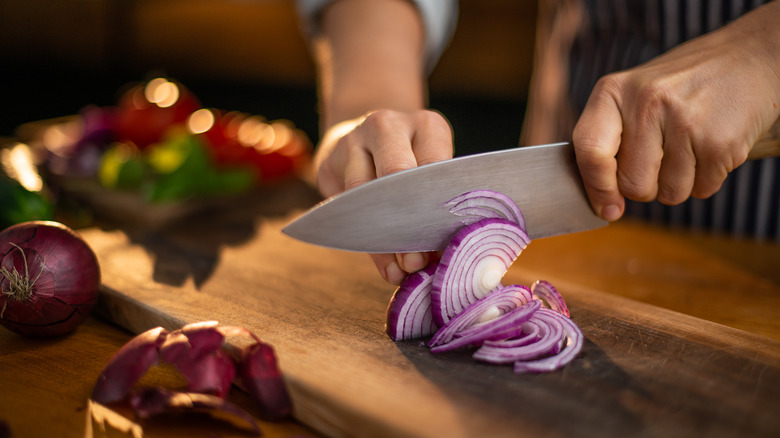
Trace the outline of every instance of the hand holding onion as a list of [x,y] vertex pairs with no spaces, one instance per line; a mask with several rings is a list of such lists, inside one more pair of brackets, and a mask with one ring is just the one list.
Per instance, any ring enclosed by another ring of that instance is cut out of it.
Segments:
[[86,242],[75,232],[61,223],[49,221],[35,221],[16,224],[0,232],[0,325],[23,335],[34,337],[49,337],[63,335],[73,331],[89,314],[97,301],[100,282],[100,270],[96,256]]

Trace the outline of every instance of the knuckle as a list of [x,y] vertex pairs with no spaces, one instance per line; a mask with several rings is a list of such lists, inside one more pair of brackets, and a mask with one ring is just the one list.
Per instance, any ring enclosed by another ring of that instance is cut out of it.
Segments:
[[417,163],[402,159],[390,159],[383,162],[381,168],[377,170],[377,175],[381,177],[387,175],[399,172],[410,169],[416,167]]
[[366,153],[362,141],[352,134],[348,134],[339,140],[336,146],[338,153],[346,157],[347,161],[351,161],[357,159]]
[[641,202],[649,202],[656,198],[658,188],[655,184],[642,181],[637,178],[633,178],[624,174],[626,173],[618,172],[618,184],[619,190],[624,197]]
[[445,129],[449,132],[450,127],[444,116],[440,113],[436,111],[430,110],[420,110],[416,111],[414,115],[418,122],[417,123],[421,126],[430,129]]
[[618,72],[619,73],[614,73],[608,74],[599,78],[594,87],[593,93],[597,95],[604,93],[608,93],[612,95],[620,94],[626,83],[626,75]]
[[688,198],[689,194],[679,187],[672,184],[668,184],[663,182],[659,182],[659,187],[657,196],[657,200],[661,203],[667,205],[677,205],[683,202]]
[[679,107],[667,85],[664,80],[649,80],[638,84],[635,93],[635,103],[637,110],[636,114],[639,122],[655,124],[667,107],[676,112],[674,109]]
[[727,142],[721,141],[713,141],[707,143],[705,147],[696,148],[696,156],[698,161],[705,163],[723,163],[728,157],[730,148]]
[[576,128],[573,135],[574,148],[578,165],[582,171],[587,172],[597,171],[607,162],[615,159],[614,154],[601,139],[593,137],[585,137],[580,131],[579,135]]
[[711,185],[701,187],[699,186],[694,187],[694,189],[691,194],[692,197],[699,199],[705,199],[710,197],[714,195],[720,188],[721,184],[709,184]]
[[746,161],[748,155],[749,147],[743,142],[731,140],[721,140],[719,141],[711,141],[705,142],[703,147],[699,147],[695,149],[695,153],[697,161],[709,166],[725,167],[726,172],[730,172]]
[[344,182],[344,189],[347,190],[360,186],[370,181],[371,179],[364,176],[346,176]]
[[371,112],[365,117],[360,126],[361,127],[380,131],[381,132],[392,129],[394,125],[396,125],[398,119],[398,115],[395,111],[384,109],[380,109]]

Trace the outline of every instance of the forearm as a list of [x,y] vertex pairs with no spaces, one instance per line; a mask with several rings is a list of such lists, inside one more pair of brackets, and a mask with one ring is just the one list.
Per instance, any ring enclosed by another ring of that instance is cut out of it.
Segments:
[[340,0],[326,8],[321,18],[321,32],[314,41],[315,60],[318,68],[321,118],[321,127],[323,132],[335,124],[380,108],[407,111],[423,108],[425,103],[424,36],[423,25],[416,9],[411,3],[403,0]]

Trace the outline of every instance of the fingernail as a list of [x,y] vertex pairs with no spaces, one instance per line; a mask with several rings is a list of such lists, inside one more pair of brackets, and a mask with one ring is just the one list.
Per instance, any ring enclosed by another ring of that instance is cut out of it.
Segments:
[[391,261],[385,268],[385,278],[389,283],[398,285],[402,281],[406,274],[400,267],[396,261]]
[[608,221],[614,221],[620,218],[622,214],[619,206],[614,204],[608,205],[602,208],[601,214],[602,218]]
[[415,272],[425,267],[425,260],[423,254],[419,253],[407,253],[402,256],[402,267],[405,271],[410,273]]

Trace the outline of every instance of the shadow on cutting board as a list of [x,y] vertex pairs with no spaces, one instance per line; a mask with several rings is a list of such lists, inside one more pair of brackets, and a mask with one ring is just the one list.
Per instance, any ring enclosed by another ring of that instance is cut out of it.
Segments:
[[[445,393],[459,393],[449,398],[474,402],[468,404],[453,406],[459,415],[468,416],[470,411],[484,413],[488,412],[513,426],[503,425],[502,430],[516,429],[520,435],[534,436],[548,434],[555,430],[557,436],[595,437],[614,436],[635,436],[644,428],[642,416],[623,403],[629,399],[646,400],[651,396],[636,381],[607,355],[597,344],[586,338],[583,349],[579,356],[561,371],[537,374],[513,374],[512,365],[496,365],[479,362],[471,358],[472,349],[437,354],[436,362],[420,355],[432,355],[427,348],[414,341],[397,343],[399,349],[421,373]],[[468,430],[467,435],[476,436],[485,431]],[[501,390],[497,391],[496,382],[501,382]],[[464,422],[464,426],[472,426],[471,422]]]
[[154,262],[153,281],[173,286],[183,286],[190,278],[197,290],[210,278],[220,261],[220,255],[223,247],[238,246],[256,237],[262,220],[289,216],[295,211],[302,211],[316,204],[321,198],[314,188],[300,180],[292,180],[281,184],[256,190],[251,193],[214,208],[206,209],[192,216],[188,216],[157,229],[134,227],[128,224],[102,223],[102,229],[118,229],[124,232],[132,242],[141,246],[149,253]]
[[[590,437],[660,436],[775,436],[777,428],[776,412],[770,406],[777,401],[776,369],[737,347],[723,348],[716,335],[696,331],[684,332],[668,329],[663,319],[649,325],[640,323],[631,313],[606,315],[596,309],[570,305],[572,317],[582,329],[585,341],[582,351],[573,361],[558,371],[538,374],[513,374],[512,365],[494,365],[477,362],[470,357],[474,350],[439,354],[436,361],[430,361],[430,350],[418,341],[398,342],[397,347],[421,373],[450,398],[469,402],[452,406],[457,415],[468,416],[472,410],[506,423],[504,429],[518,428],[530,436],[544,435]],[[677,314],[670,313],[666,317],[673,320]],[[469,434],[478,435],[479,431],[470,429]]]

